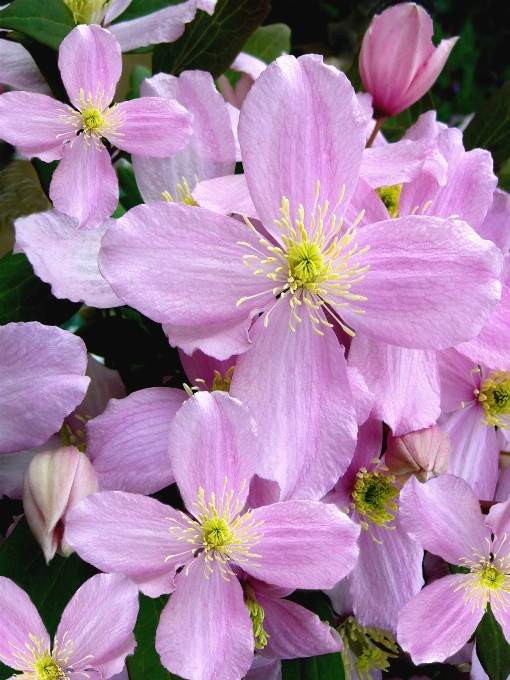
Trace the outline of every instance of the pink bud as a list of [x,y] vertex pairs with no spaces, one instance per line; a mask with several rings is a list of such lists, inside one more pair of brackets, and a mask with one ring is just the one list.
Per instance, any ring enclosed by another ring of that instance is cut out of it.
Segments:
[[66,446],[54,451],[47,451],[39,453],[33,458],[25,475],[23,491],[23,501],[26,518],[33,533],[43,550],[47,563],[51,560],[57,551],[66,557],[73,551],[63,538],[66,516],[69,510],[76,505],[86,496],[99,490],[99,486],[96,474],[87,456],[73,446]]
[[438,475],[447,474],[450,452],[450,440],[447,434],[435,425],[428,428],[409,433],[395,438],[391,433],[388,435],[387,448],[385,455],[385,463],[392,473],[407,478],[414,474],[420,482],[424,482]]
[[373,21],[364,37],[360,53],[359,68],[364,87],[372,95],[375,117],[393,116],[407,108],[419,99],[430,89],[442,70],[450,53],[458,38],[445,39],[435,48],[432,42],[433,23],[427,12],[415,3],[403,3],[394,6],[374,17]]

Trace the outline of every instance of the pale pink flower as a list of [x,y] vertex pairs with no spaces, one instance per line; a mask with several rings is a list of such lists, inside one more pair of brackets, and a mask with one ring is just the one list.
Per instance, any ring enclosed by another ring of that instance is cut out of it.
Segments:
[[386,10],[380,15],[376,15],[364,37],[360,54],[359,66],[364,88],[373,96],[373,105],[376,117],[385,116],[393,116],[407,108],[423,96],[435,82],[458,38],[444,39],[436,49],[431,40],[434,31],[432,20],[426,11],[414,3],[402,3]]
[[81,228],[95,228],[110,217],[118,204],[118,181],[102,139],[106,138],[111,144],[130,153],[161,156],[172,156],[185,145],[191,133],[190,116],[177,102],[156,98],[136,99],[110,107],[122,68],[120,47],[112,34],[96,25],[80,25],[71,31],[62,42],[59,51],[59,69],[72,105],[67,106],[45,95],[22,92],[9,92],[0,96],[0,137],[18,147],[21,154],[30,157],[36,156],[45,161],[61,159],[50,186],[50,197],[59,212],[78,218]]
[[451,447],[448,435],[435,425],[425,429],[407,433],[397,437],[390,432],[387,441],[387,449],[385,453],[385,463],[389,468],[391,473],[398,475],[402,479],[406,479],[413,474],[422,482],[447,472]]

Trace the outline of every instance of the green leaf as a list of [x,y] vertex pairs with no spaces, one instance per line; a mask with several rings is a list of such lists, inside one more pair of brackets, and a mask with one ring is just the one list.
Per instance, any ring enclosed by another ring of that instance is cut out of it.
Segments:
[[162,666],[159,656],[155,649],[155,636],[161,612],[168,600],[168,595],[153,599],[140,593],[140,609],[134,632],[137,642],[134,655],[127,657],[126,663],[130,680],[181,680],[178,676],[174,675]]
[[194,20],[186,26],[184,33],[178,40],[170,44],[162,44],[155,47],[153,58],[153,73],[164,72],[178,76],[184,70],[196,69],[209,71],[216,79],[227,69],[244,46],[247,40],[263,21],[269,10],[269,0],[218,0],[214,15],[210,16],[204,12],[199,12]]
[[291,29],[285,24],[279,23],[266,26],[262,26],[257,29],[248,40],[244,46],[242,51],[250,54],[269,64],[284,53],[290,53],[291,39]]
[[120,202],[123,207],[128,210],[137,205],[143,203],[143,199],[139,191],[134,173],[132,167],[120,166],[117,171],[119,181],[120,197]]
[[478,110],[464,132],[464,145],[466,149],[483,148],[489,150],[493,155],[495,167],[499,169],[503,162],[510,158],[510,82],[507,82]]
[[0,26],[4,29],[10,29],[18,31],[57,51],[61,42],[75,26],[72,13],[63,0],[14,0],[9,6],[0,11]]
[[47,197],[49,198],[49,189],[53,175],[55,170],[58,165],[59,161],[45,162],[37,158],[33,158],[31,161],[36,171],[42,188]]
[[140,97],[140,87],[144,79],[150,78],[152,74],[149,68],[141,64],[137,64],[133,69],[130,76],[130,90],[126,97],[127,100],[131,100]]
[[68,320],[79,308],[81,304],[58,299],[52,295],[50,286],[39,279],[34,273],[30,263],[24,254],[15,254],[9,253],[0,260],[0,323],[36,321],[51,325],[59,325]]
[[[78,588],[89,578],[97,573],[96,569],[82,560],[75,553],[66,559],[57,554],[47,566],[42,550],[32,535],[24,516],[0,548],[0,575],[11,579],[27,592],[39,612],[50,635],[54,635],[64,609]],[[12,669],[0,664],[0,680],[12,677]]]
[[475,632],[477,655],[483,668],[491,680],[506,680],[510,672],[510,646],[507,642],[503,634],[501,626],[495,618],[488,603],[487,609]]
[[117,23],[141,17],[147,15],[164,8],[175,5],[182,4],[186,0],[133,0],[130,4],[115,21]]

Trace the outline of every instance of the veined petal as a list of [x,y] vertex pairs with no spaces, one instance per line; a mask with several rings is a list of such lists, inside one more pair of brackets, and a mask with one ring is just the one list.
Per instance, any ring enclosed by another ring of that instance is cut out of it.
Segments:
[[173,325],[194,326],[245,320],[250,310],[247,305],[235,306],[240,298],[258,294],[268,289],[267,295],[256,298],[252,307],[260,307],[272,297],[272,282],[256,276],[242,264],[247,247],[239,245],[237,241],[250,242],[255,248],[259,246],[257,235],[237,220],[216,214],[201,208],[169,203],[138,205],[117,221],[103,239],[99,262],[101,271],[117,294],[129,304],[156,321]]
[[55,647],[60,650],[65,649],[66,643],[73,644],[69,662],[75,672],[82,672],[91,667],[100,672],[103,678],[108,678],[121,671],[124,666],[126,654],[132,654],[136,645],[133,632],[138,612],[138,589],[129,579],[119,574],[98,574],[89,579],[78,589],[65,609],[56,633]]
[[29,637],[30,633],[41,642],[44,647],[50,651],[50,639],[45,627],[37,610],[27,594],[9,578],[0,576],[0,657],[3,663],[17,670],[28,670],[28,666],[21,661],[18,656],[20,654],[30,659],[32,655],[26,650],[26,645],[35,646]]
[[0,40],[0,81],[1,83],[17,90],[36,92],[42,94],[50,95],[51,91],[40,71],[29,52],[19,43],[6,40]]
[[77,106],[81,93],[86,101],[89,94],[93,97],[103,94],[105,103],[109,104],[113,99],[116,86],[121,74],[122,66],[121,51],[117,41],[110,31],[104,29],[97,25],[90,25],[81,24],[72,30],[61,43],[59,50],[59,58],[58,62],[62,78],[71,102]]
[[205,579],[203,559],[197,558],[190,568],[179,575],[177,588],[162,613],[156,635],[156,649],[160,655],[162,664],[173,673],[194,680],[210,680],[215,677],[224,680],[238,680],[246,674],[252,662],[254,645],[252,624],[239,582],[235,576],[224,579],[219,569],[214,569]]
[[[173,526],[169,519],[181,522],[181,514],[169,506],[144,496],[117,491],[106,491],[90,495],[68,513],[66,520],[65,539],[81,557],[103,571],[111,573],[121,573],[134,578],[142,591],[153,597],[174,591],[173,578],[176,568],[187,561],[181,557],[167,558],[183,553],[183,543],[172,536],[169,529]],[[154,588],[146,589],[143,584],[166,574],[166,581],[160,579]]]
[[174,100],[169,100],[158,97],[144,97],[120,103],[115,111],[123,121],[112,141],[117,147],[133,154],[146,156],[165,157],[173,156],[183,148],[189,141],[192,134],[191,115],[186,109]]
[[64,156],[54,172],[50,188],[50,197],[54,205],[60,212],[78,219],[80,228],[91,229],[98,226],[107,220],[114,212],[118,203],[118,181],[115,171],[112,166],[110,156],[101,141],[97,146],[80,135],[64,149]]
[[[342,348],[332,330],[324,325],[324,337],[316,334],[305,310],[301,314],[303,320],[292,333],[289,327],[291,312],[287,299],[282,299],[271,312],[267,328],[260,319],[254,326],[250,334],[253,341],[251,349],[238,358],[232,381],[231,394],[239,398],[250,410],[259,430],[263,455],[259,474],[280,484],[283,499],[301,498],[318,500],[328,492],[347,468],[355,448],[357,428],[356,417]],[[260,365],[268,375],[266,379],[260,380]],[[279,412],[278,418],[273,417],[276,404]]]
[[483,606],[476,607],[471,603],[465,603],[463,590],[456,591],[455,587],[460,575],[451,575],[440,579],[425,588],[400,611],[398,626],[398,640],[403,649],[410,653],[414,664],[441,662],[459,650],[470,638],[484,614]]
[[443,412],[450,412],[462,408],[462,402],[468,404],[474,400],[474,388],[479,386],[473,380],[473,375],[478,372],[476,363],[462,354],[458,352],[456,348],[450,348],[437,353],[441,385],[441,408]]
[[175,482],[168,454],[168,435],[171,421],[187,397],[185,391],[171,388],[148,388],[133,393],[123,400],[111,399],[103,414],[87,422],[87,453],[98,476],[101,489],[125,491],[133,493],[151,494]]
[[370,246],[370,251],[360,258],[361,266],[370,265],[362,280],[353,285],[352,292],[368,298],[359,304],[365,314],[359,315],[352,312],[350,306],[341,311],[343,320],[353,328],[384,342],[413,349],[441,349],[475,337],[494,309],[500,297],[501,285],[497,279],[501,271],[502,261],[500,251],[489,241],[482,241],[465,222],[427,217],[410,216],[379,223],[359,230],[355,238],[359,248]]
[[288,501],[258,508],[253,511],[253,521],[263,523],[258,530],[262,536],[252,550],[261,556],[257,560],[257,565],[248,562],[241,565],[245,571],[255,578],[284,587],[312,589],[331,588],[353,568],[358,557],[358,549],[355,543],[361,529],[335,506],[313,501]]
[[219,360],[224,360],[231,356],[241,354],[250,349],[251,343],[248,332],[252,322],[251,317],[242,319],[201,326],[179,326],[167,324],[163,324],[163,329],[171,345],[178,347],[188,354],[192,354],[197,349]]
[[301,203],[307,216],[314,212],[316,183],[320,182],[321,203],[328,200],[331,207],[336,206],[343,186],[345,190],[342,204],[337,212],[338,218],[343,214],[356,185],[365,141],[365,117],[348,80],[340,71],[322,63],[322,57],[315,55],[305,55],[297,60],[291,56],[283,56],[271,63],[255,82],[247,96],[241,113],[238,130],[247,182],[256,209],[266,229],[278,238],[279,233],[273,222],[279,218],[283,195],[290,201],[291,223],[298,217],[298,208]]
[[52,286],[52,292],[55,297],[78,301],[97,308],[108,308],[124,304],[115,294],[106,280],[99,272],[98,257],[102,238],[113,221],[108,220],[95,229],[79,230],[78,220],[56,210],[52,210],[26,217],[15,222],[16,236],[16,247],[24,252],[30,261],[38,277]]
[[505,255],[510,249],[510,194],[500,189],[496,188],[493,195],[493,202],[480,226],[477,229],[477,233],[483,238],[493,241]]
[[[452,475],[442,475],[422,484],[413,476],[405,484],[400,495],[400,519],[404,528],[413,539],[425,549],[434,554],[443,557],[447,562],[463,566],[462,558],[472,559],[475,548],[488,558],[490,531],[485,525],[477,497],[465,481]],[[456,501],[452,507],[452,497]]]
[[21,152],[28,157],[37,156],[44,156],[44,160],[59,160],[62,156],[62,149],[64,142],[72,139],[76,134],[75,130],[60,119],[65,111],[65,106],[60,102],[46,95],[26,92],[10,92],[0,95],[0,138],[13,145],[19,147]]
[[85,344],[77,336],[53,326],[44,326],[36,322],[8,324],[0,327],[0,386],[0,452],[9,453],[42,444],[61,427],[63,420],[83,399],[90,381],[85,375],[87,358]]
[[219,502],[225,492],[233,491],[234,499],[239,498],[240,502],[244,502],[248,494],[250,481],[257,468],[259,462],[256,430],[248,409],[236,399],[221,391],[210,392],[198,392],[186,402],[175,416],[170,426],[169,443],[169,453],[173,471],[187,510],[196,516],[197,512],[194,507],[199,489],[203,489],[206,502],[208,502],[213,492]]
[[257,214],[247,187],[245,174],[239,175],[229,175],[199,182],[193,191],[192,196],[200,206],[221,214],[225,214],[236,213],[254,219],[258,218]]

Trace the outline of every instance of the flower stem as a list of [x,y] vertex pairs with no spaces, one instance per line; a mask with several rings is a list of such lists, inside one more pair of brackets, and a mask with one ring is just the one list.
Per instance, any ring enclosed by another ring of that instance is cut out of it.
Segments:
[[376,136],[380,130],[385,119],[385,118],[386,117],[382,116],[376,119],[376,123],[373,130],[371,135],[366,144],[366,148],[370,148]]

